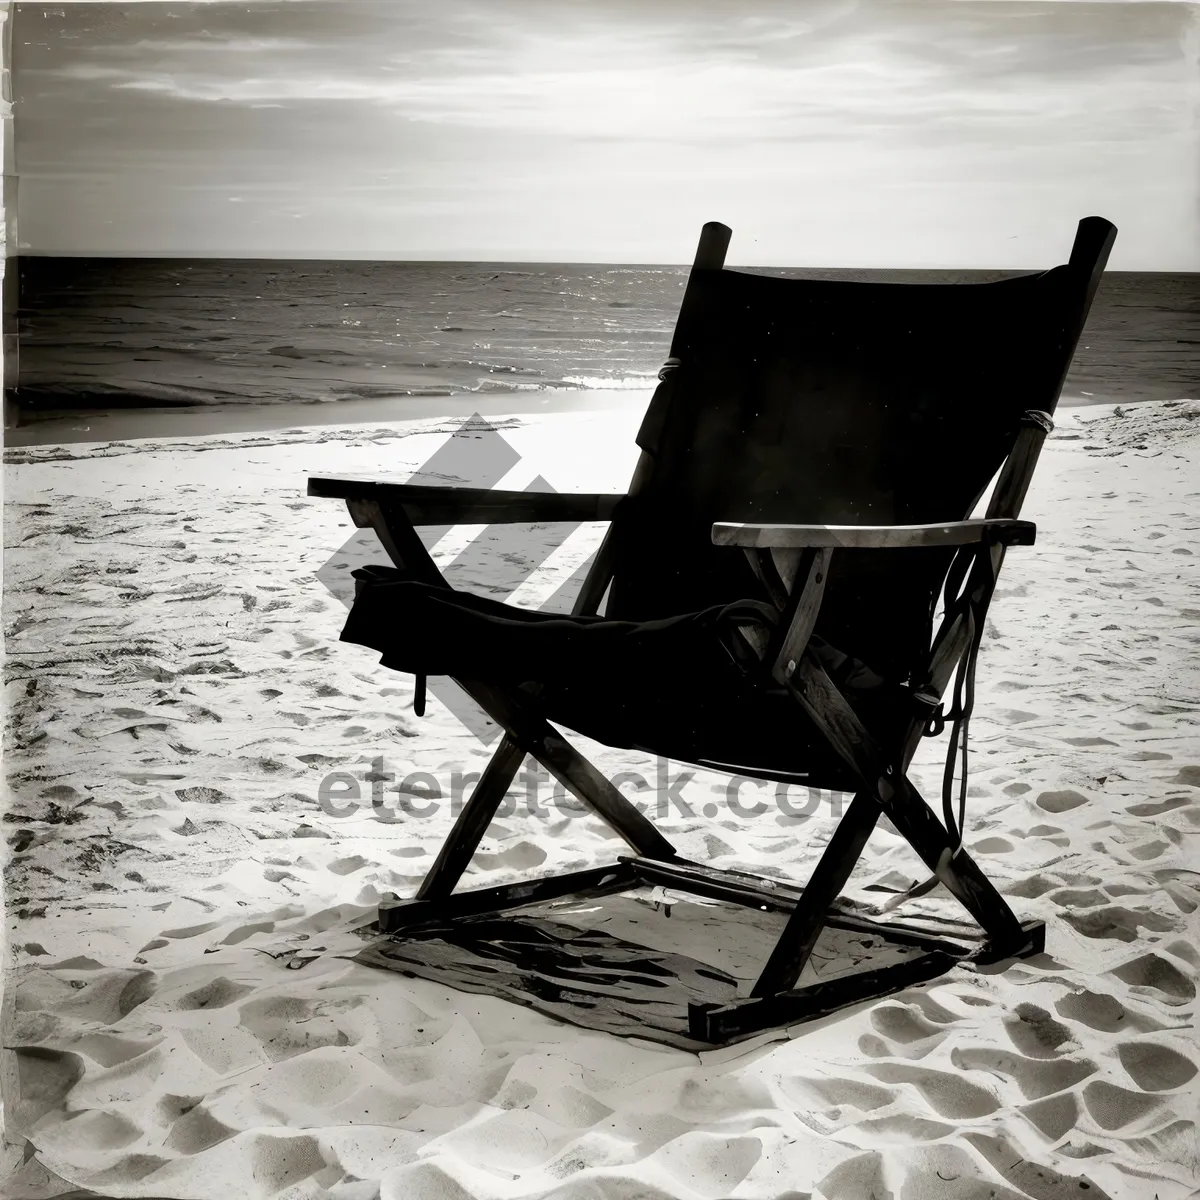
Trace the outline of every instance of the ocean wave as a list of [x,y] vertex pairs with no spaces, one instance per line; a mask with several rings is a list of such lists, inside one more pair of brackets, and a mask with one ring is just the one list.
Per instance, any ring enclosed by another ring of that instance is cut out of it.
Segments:
[[96,384],[79,386],[67,385],[49,385],[31,388],[22,386],[13,390],[11,395],[20,408],[32,412],[157,407],[185,407],[243,403],[265,404],[294,402],[291,397],[265,393],[235,392],[168,384],[139,384],[135,386],[111,386]]
[[354,357],[351,352],[339,349],[329,348],[305,348],[292,345],[282,345],[269,348],[267,353],[273,356],[295,359],[314,359],[318,360],[328,357],[350,358]]
[[476,394],[494,396],[556,390],[636,390],[651,386],[654,376],[607,378],[577,375],[559,380],[521,379],[512,373],[507,376],[422,383],[357,383],[335,380],[323,380],[320,392],[232,390],[150,382],[125,387],[54,385],[32,388],[22,387],[10,394],[20,408],[31,416],[113,409],[182,407],[199,408],[242,404],[302,406],[368,399],[436,398]]
[[641,390],[654,385],[657,381],[657,374],[633,374],[611,377],[589,376],[563,376],[563,384],[585,390]]

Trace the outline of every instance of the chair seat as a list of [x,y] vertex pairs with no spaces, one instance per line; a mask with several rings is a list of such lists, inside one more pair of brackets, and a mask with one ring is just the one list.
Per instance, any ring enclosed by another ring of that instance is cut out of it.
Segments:
[[[413,674],[444,675],[525,690],[528,703],[547,719],[604,744],[743,775],[824,789],[854,791],[857,780],[784,688],[740,666],[730,648],[730,614],[768,610],[752,600],[646,622],[548,614],[414,580],[404,572],[375,567],[356,572],[357,597],[340,639],[379,650],[383,666]],[[874,686],[845,689],[860,718],[884,744],[901,734],[912,714],[910,692],[898,683],[881,680],[819,642],[814,648],[845,680],[866,677]]]

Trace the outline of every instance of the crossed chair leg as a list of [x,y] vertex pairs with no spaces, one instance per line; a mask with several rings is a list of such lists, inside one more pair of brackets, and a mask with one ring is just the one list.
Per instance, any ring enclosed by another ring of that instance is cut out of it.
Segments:
[[[691,1003],[688,1012],[689,1035],[700,1042],[719,1043],[763,1029],[808,1020],[942,974],[968,954],[961,945],[892,921],[886,925],[832,911],[881,814],[887,818],[987,934],[983,948],[970,957],[988,961],[1040,952],[1045,930],[1039,922],[1021,923],[973,860],[952,842],[950,835],[905,774],[918,738],[909,737],[895,762],[888,762],[828,674],[805,645],[815,616],[824,557],[809,560],[806,579],[781,606],[791,610],[776,656],[799,652],[780,667],[787,686],[806,713],[863,783],[803,889],[740,872],[718,870],[684,860],[650,821],[526,702],[488,684],[464,679],[456,680],[506,732],[413,900],[385,899],[379,909],[380,932],[393,933],[463,916],[493,913],[544,900],[582,894],[603,895],[650,883],[790,915],[749,997],[724,1004]],[[454,891],[527,753],[625,839],[634,853],[609,865],[511,885],[459,892]],[[901,963],[796,988],[796,984],[824,927],[849,928],[924,951]],[[359,501],[351,509],[357,524],[373,525],[394,563],[438,582],[442,577],[403,512],[374,501]]]

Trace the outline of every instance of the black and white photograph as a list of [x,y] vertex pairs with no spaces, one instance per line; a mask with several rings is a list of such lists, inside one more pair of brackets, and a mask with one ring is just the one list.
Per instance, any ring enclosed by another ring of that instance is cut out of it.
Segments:
[[0,1195],[36,1200],[1200,1200],[1200,3],[1169,0],[18,0],[0,5],[3,274],[4,975],[0,1014]]

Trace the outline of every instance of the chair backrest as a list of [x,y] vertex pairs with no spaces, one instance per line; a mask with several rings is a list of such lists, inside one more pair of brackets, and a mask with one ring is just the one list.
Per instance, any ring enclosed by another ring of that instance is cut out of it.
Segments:
[[[613,617],[649,619],[762,593],[742,553],[710,545],[710,524],[721,520],[843,524],[902,524],[961,519],[968,516],[1012,448],[1026,410],[1053,413],[1116,228],[1096,216],[1081,222],[1070,262],[1047,271],[983,284],[913,284],[808,280],[733,271],[721,267],[728,229],[707,225],[685,294],[670,353],[678,363],[657,390],[638,439],[652,465],[614,526],[614,574],[606,613]],[[929,645],[928,633],[937,593],[950,558],[944,551],[843,551],[836,555],[817,632],[877,669],[903,677]]]

